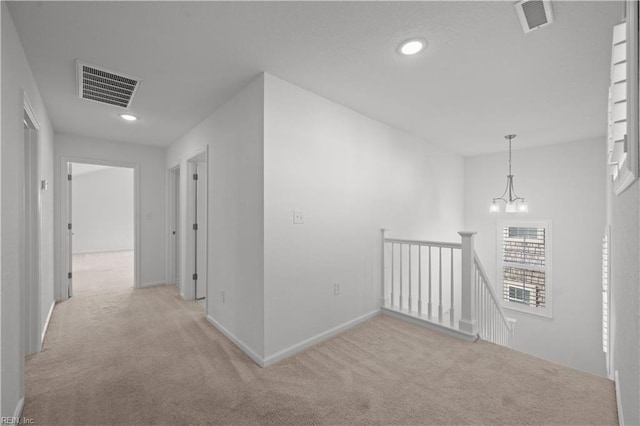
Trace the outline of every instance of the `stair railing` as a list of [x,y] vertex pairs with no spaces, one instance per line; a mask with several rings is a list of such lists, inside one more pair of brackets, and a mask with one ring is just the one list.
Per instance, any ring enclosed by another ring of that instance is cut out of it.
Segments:
[[385,238],[383,230],[383,257],[387,252],[388,260],[387,269],[383,258],[382,273],[388,272],[388,289],[385,290],[383,278],[382,299],[382,306],[389,307],[417,316],[435,320],[441,323],[453,324],[456,317],[456,301],[459,297],[459,282],[460,278],[459,267],[461,247],[461,243],[452,243],[391,238]]
[[510,347],[513,342],[515,320],[507,317],[480,261],[477,253],[474,253],[474,284],[476,296],[476,309],[478,321],[478,334],[483,339],[504,346]]
[[[474,232],[459,232],[462,243],[454,243],[388,238],[383,228],[382,233],[382,266],[381,307],[389,308],[459,330],[469,335],[478,335],[483,339],[509,347],[513,339],[515,321],[507,318],[474,248]],[[437,307],[437,317],[434,311]]]

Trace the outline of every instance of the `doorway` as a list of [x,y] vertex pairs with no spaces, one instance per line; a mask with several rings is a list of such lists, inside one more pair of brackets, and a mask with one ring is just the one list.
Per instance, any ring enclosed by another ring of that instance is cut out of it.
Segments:
[[23,120],[24,138],[24,180],[23,191],[24,219],[24,253],[23,274],[25,282],[23,289],[23,316],[25,337],[24,341],[24,354],[29,355],[39,352],[41,348],[43,337],[41,333],[42,326],[41,287],[40,245],[41,223],[41,189],[46,189],[46,181],[40,183],[39,158],[39,124],[26,98],[25,99]]
[[135,169],[131,167],[69,161],[67,165],[68,222],[67,227],[69,252],[68,297],[84,294],[88,295],[107,292],[117,292],[134,288],[135,280],[136,236],[135,227]]
[[167,283],[180,287],[181,279],[181,239],[182,233],[180,229],[180,222],[181,218],[180,209],[180,198],[181,194],[180,187],[180,166],[177,166],[168,170],[168,213],[169,235],[167,271]]

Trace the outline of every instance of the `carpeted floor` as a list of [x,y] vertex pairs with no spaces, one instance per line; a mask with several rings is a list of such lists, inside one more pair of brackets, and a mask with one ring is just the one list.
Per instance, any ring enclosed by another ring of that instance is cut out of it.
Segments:
[[74,296],[83,295],[99,296],[106,292],[118,292],[133,288],[134,278],[134,250],[122,250],[116,251],[92,253],[81,253],[73,255],[73,288]]
[[75,298],[56,306],[43,351],[27,360],[27,391],[24,415],[39,424],[73,425],[106,424],[269,424],[273,425],[340,424],[528,424],[617,424],[613,382],[484,342],[466,343],[383,315],[266,369],[260,368],[206,321],[198,303],[182,301],[174,285],[139,290],[115,285],[105,292],[87,285]]

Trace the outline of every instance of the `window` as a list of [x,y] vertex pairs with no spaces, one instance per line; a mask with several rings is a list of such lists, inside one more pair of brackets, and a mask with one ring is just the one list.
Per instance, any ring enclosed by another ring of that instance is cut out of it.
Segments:
[[502,305],[507,308],[551,317],[550,254],[550,222],[542,222],[502,221],[498,227],[498,253],[499,278],[502,288]]
[[612,187],[615,194],[620,194],[638,178],[638,112],[639,108],[637,95],[638,87],[638,2],[627,2],[627,16],[631,18],[626,22],[616,25],[613,30],[608,113],[608,125],[607,146],[608,168],[613,183]]

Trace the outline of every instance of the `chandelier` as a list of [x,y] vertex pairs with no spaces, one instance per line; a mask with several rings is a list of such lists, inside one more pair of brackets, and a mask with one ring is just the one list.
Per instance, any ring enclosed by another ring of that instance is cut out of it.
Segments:
[[507,184],[505,189],[501,196],[492,199],[490,207],[490,212],[495,213],[500,213],[500,206],[498,202],[500,200],[505,203],[505,213],[528,213],[528,206],[524,198],[518,197],[515,191],[513,183],[513,176],[511,170],[511,144],[512,140],[517,135],[512,134],[504,136],[509,142],[509,173],[507,176]]

